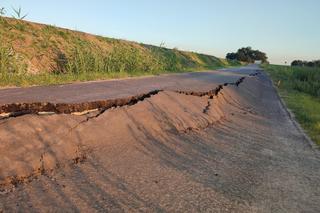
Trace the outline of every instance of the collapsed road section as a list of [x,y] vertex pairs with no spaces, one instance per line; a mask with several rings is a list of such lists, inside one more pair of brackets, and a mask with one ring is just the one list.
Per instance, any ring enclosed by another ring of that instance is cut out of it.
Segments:
[[[319,212],[320,155],[306,141],[303,134],[295,126],[280,102],[275,90],[267,76],[262,72],[254,77],[230,72],[230,79],[225,77],[219,82],[213,77],[214,73],[206,74],[204,79],[198,76],[191,79],[184,76],[180,77],[183,82],[176,88],[169,87],[163,88],[155,94],[135,102],[103,111],[103,107],[84,116],[76,116],[71,113],[55,113],[49,116],[39,116],[33,113],[0,121],[0,177],[1,181],[0,198],[0,209],[6,212],[29,211],[41,211],[128,212],[148,211],[156,212],[270,212],[277,210],[291,212]],[[208,92],[203,93],[196,90],[194,85]],[[228,86],[223,82],[234,82]],[[144,91],[136,94],[148,94]],[[247,77],[240,82],[241,77]]]
[[[171,99],[170,101],[176,102],[183,96],[205,97],[209,105],[204,106],[199,112],[202,112],[209,116],[208,112],[210,111],[211,101],[214,97],[216,97],[222,92],[224,87],[231,86],[239,87],[240,84],[244,81],[246,77],[240,77],[237,81],[230,83],[225,83],[212,90],[204,92],[182,91],[164,91],[156,90],[148,93],[122,99],[99,101],[85,103],[69,104],[36,103],[24,104],[10,104],[2,106],[2,111],[8,115],[2,119],[17,117],[30,114],[31,115],[43,115],[66,114],[73,114],[78,112],[82,112],[78,115],[86,115],[85,118],[69,129],[69,132],[74,130],[84,123],[92,119],[97,118],[107,111],[106,110],[119,107],[131,106],[157,95],[162,96],[165,94],[176,94],[176,99]],[[4,175],[5,170],[10,170],[9,168],[0,170],[0,187],[6,187],[11,185],[15,187],[19,184],[32,181],[34,179],[39,175],[46,174],[53,169],[62,165],[60,161],[54,162],[56,163],[50,166],[45,166],[44,160],[45,152],[41,153],[38,163],[34,166],[30,165],[28,166],[32,168],[29,173],[25,173],[25,175],[17,174],[19,173],[10,176]],[[72,157],[68,156],[68,161],[75,163],[81,162],[83,161],[78,159],[85,159],[86,155],[78,153],[85,153],[80,147],[83,145],[79,145],[75,152],[77,154]],[[200,129],[206,129],[216,121],[220,119],[221,115],[216,118],[207,120],[205,125],[201,125]],[[199,127],[193,127],[192,126],[184,128],[180,131],[179,128],[174,128],[180,132],[189,132],[195,130],[199,130]],[[255,76],[259,73],[254,73],[248,76]],[[216,111],[219,106],[215,106]],[[86,112],[88,113],[81,113]]]
[[[11,117],[15,117],[24,115],[29,114],[37,114],[44,115],[56,113],[57,114],[63,114],[80,113],[82,116],[83,114],[79,112],[90,112],[94,110],[104,111],[111,108],[116,107],[128,106],[136,104],[138,102],[157,94],[163,90],[158,89],[146,93],[128,97],[115,99],[94,101],[82,103],[53,103],[47,102],[25,103],[18,103],[4,104],[0,105],[0,119],[5,119]],[[201,97],[204,96],[208,96],[212,99],[213,96],[217,95],[224,86],[233,85],[239,86],[243,81],[246,77],[240,77],[236,82],[230,83],[225,83],[212,90],[206,92],[186,91],[173,91],[181,94],[190,95]],[[257,76],[258,72],[248,75],[251,76]]]

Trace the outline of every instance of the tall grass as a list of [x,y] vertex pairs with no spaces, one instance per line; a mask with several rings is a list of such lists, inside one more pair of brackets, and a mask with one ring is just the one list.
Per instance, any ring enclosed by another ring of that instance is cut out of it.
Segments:
[[291,89],[308,94],[315,97],[320,97],[320,68],[300,67],[288,67],[282,66],[270,65],[269,64],[268,69],[275,80],[276,79],[278,83],[279,81],[280,86],[282,86],[286,88]]
[[78,45],[72,49],[71,53],[67,56],[63,53],[58,53],[56,60],[57,65],[56,68],[56,73],[71,73],[76,74],[97,72],[101,73],[124,72],[132,73],[137,72],[144,72],[163,71],[164,67],[160,64],[158,59],[151,55],[147,54],[136,48],[128,46],[114,46],[111,52],[104,52],[101,50],[92,50],[92,48],[87,45]]
[[[130,73],[139,72],[151,72],[149,73],[168,71],[166,72],[189,70],[193,68],[203,68],[202,64],[198,64],[193,61],[192,58],[176,50],[172,50],[163,48],[150,48],[142,49],[132,46],[119,43],[113,43],[113,47],[111,52],[104,52],[101,50],[93,49],[93,47],[87,44],[82,43],[75,46],[67,58],[65,55],[57,55],[58,59],[56,61],[62,61],[64,69],[61,69],[61,63],[58,63],[58,71],[62,71],[64,73],[75,73],[100,72],[126,72]],[[207,67],[221,65],[217,63],[208,63],[204,60],[203,64]]]
[[47,25],[40,25],[20,20],[24,16],[18,8],[16,19],[9,18],[0,16],[0,39],[4,40],[0,44],[0,86],[12,85],[19,86],[65,83],[75,81],[94,80],[118,77],[147,75],[174,72],[179,72],[208,69],[214,69],[231,65],[240,65],[240,63],[236,63],[224,60],[211,56],[165,48],[164,45],[156,46],[141,44],[133,42],[99,36],[95,36]]
[[320,68],[298,67],[293,67],[270,65],[265,66],[266,70],[270,75],[273,80],[278,87],[280,94],[284,99],[287,105],[294,113],[299,122],[315,142],[320,146],[320,77]]
[[306,68],[292,68],[292,74],[291,78],[293,86],[293,88],[301,92],[307,93],[313,96],[320,97],[320,68],[310,68],[304,67]]
[[25,74],[26,70],[26,65],[21,61],[23,60],[21,56],[20,58],[19,55],[15,54],[13,48],[8,46],[4,45],[4,42],[0,41],[0,73],[1,77],[10,77],[10,75],[21,75]]
[[56,73],[72,73],[77,74],[95,72],[105,73],[118,72],[126,72],[130,73],[141,72],[147,73],[164,72],[173,72],[197,69],[209,69],[224,66],[223,62],[212,56],[202,55],[193,53],[193,57],[197,57],[199,62],[197,62],[189,55],[180,51],[154,47],[153,48],[141,49],[128,45],[123,45],[120,43],[116,44],[113,44],[113,48],[111,52],[104,52],[101,50],[93,49],[93,47],[87,44],[77,44],[68,55],[61,53],[57,54],[56,63],[57,61]]
[[[226,61],[226,63],[221,59],[215,58],[217,57],[197,53],[180,51],[176,49],[171,49],[149,45],[142,45],[150,50],[155,57],[159,60],[165,70],[174,71],[178,71],[198,69],[214,69],[218,67],[222,67],[230,65],[230,61]],[[231,65],[236,66],[241,65],[240,62],[235,62]]]

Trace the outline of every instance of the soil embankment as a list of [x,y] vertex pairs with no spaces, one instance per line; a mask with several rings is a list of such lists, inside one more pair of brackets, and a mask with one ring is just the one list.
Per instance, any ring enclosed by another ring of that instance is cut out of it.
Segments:
[[246,75],[239,76],[238,80],[219,85],[207,91],[173,90],[163,89],[135,101],[110,107],[102,106],[98,110],[85,115],[75,115],[65,111],[50,115],[37,115],[37,108],[22,116],[6,118],[0,121],[0,155],[0,172],[1,184],[0,209],[11,211],[28,209],[33,210],[107,211],[174,211],[269,212],[275,210],[293,212],[316,212],[320,210],[319,201],[320,160],[318,151],[311,148],[302,134],[294,125],[281,104],[269,80],[261,71],[258,76],[252,72]]

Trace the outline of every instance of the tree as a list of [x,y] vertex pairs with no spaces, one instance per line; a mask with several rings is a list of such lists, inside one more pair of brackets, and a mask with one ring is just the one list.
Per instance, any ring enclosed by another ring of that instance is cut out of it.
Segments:
[[311,67],[320,67],[320,60],[309,61],[295,60],[291,63],[291,66],[297,66],[304,67],[302,66]]
[[294,60],[291,64],[291,66],[303,66],[303,61],[299,60]]
[[264,63],[268,62],[267,59],[268,59],[267,54],[258,50],[254,50],[250,47],[243,47],[245,48],[241,48],[235,53],[228,53],[225,57],[229,60],[237,60],[250,63],[254,63],[253,62],[258,60],[263,62]]
[[228,53],[226,57],[228,60],[237,60],[237,54],[235,53]]
[[315,65],[316,64],[312,61],[308,61],[310,62],[307,62],[307,66],[310,67],[314,67]]

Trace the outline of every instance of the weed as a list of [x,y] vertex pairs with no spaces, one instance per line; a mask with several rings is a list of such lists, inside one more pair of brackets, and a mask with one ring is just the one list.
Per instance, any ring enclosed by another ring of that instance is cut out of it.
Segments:
[[113,43],[119,43],[119,40],[111,38],[109,38],[101,36],[97,36],[98,40],[102,42]]
[[55,62],[56,66],[51,68],[53,69],[56,74],[65,73],[66,73],[66,68],[68,64],[68,60],[66,55],[63,52],[59,51],[58,50],[57,55],[55,59]]
[[165,42],[162,41],[159,46],[161,48],[165,47]]
[[24,14],[23,16],[21,7],[17,8],[19,9],[12,8],[14,13],[12,16],[13,18],[17,19],[22,20],[26,18],[28,14]]
[[18,22],[14,25],[15,29],[16,29],[22,32],[26,31],[26,27],[23,23],[19,22]]
[[0,42],[0,75],[3,77],[8,77],[11,75],[19,75],[24,74],[26,70],[26,66],[21,63],[22,60],[20,56],[15,55],[14,51],[12,47],[8,47],[3,44],[3,42]]
[[5,8],[4,7],[0,7],[0,16],[2,16],[6,14]]
[[59,30],[55,33],[64,39],[67,40],[69,35],[70,34],[66,31]]

